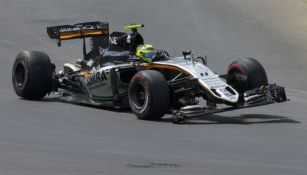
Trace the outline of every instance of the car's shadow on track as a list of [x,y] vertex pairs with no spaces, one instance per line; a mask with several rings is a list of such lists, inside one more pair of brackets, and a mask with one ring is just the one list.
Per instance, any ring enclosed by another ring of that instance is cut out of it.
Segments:
[[[279,123],[301,123],[301,122],[291,119],[288,117],[274,115],[258,114],[243,114],[239,116],[231,116],[227,117],[215,114],[211,114],[211,115],[200,116],[196,118],[191,119],[187,119],[180,123],[180,124],[187,125],[201,125],[224,124],[234,124],[245,125],[252,124]],[[56,102],[72,104],[87,107],[110,111],[128,113],[132,113],[132,112],[129,107],[123,108],[118,108],[103,106],[98,106],[87,104],[68,101],[57,98],[52,98],[48,97],[50,98],[44,98],[39,100],[35,100],[33,101],[46,102]],[[173,118],[169,115],[159,120],[153,122],[164,122],[171,123],[173,122]]]
[[[253,124],[276,123],[301,123],[301,122],[291,119],[288,117],[272,115],[258,114],[243,114],[239,116],[233,116],[227,117],[214,114],[210,114],[212,115],[201,116],[197,118],[189,119],[184,120],[181,124],[205,125],[216,124],[238,124],[242,125]],[[173,122],[172,118],[167,118],[163,119],[163,118],[157,122]]]

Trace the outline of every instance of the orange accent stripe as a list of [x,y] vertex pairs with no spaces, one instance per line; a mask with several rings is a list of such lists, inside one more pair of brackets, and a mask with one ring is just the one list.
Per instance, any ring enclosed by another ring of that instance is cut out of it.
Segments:
[[91,73],[87,71],[83,71],[82,74],[85,78],[90,76],[91,74]]
[[82,34],[80,32],[74,33],[76,32],[62,33],[60,35],[60,39],[67,39],[81,36],[84,35],[82,36],[93,35],[102,35],[103,33],[103,31],[99,31],[101,30],[97,31],[83,31]]
[[166,69],[178,71],[183,73],[187,75],[189,75],[191,74],[186,71],[178,67],[169,65],[165,65],[152,63],[150,64],[146,63],[144,64],[139,65],[142,66],[146,68],[157,68]]

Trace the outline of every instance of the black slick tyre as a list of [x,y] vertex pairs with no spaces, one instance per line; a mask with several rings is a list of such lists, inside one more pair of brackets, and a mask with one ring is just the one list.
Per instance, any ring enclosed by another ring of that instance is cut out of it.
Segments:
[[238,81],[232,86],[240,93],[242,93],[248,90],[260,87],[268,84],[268,80],[267,75],[264,68],[263,67],[256,59],[250,58],[245,58],[243,59],[239,59],[231,63],[228,68],[227,74],[233,75],[237,75],[241,74],[242,75],[246,75],[246,79]]
[[132,111],[139,119],[148,120],[157,120],[161,118],[168,110],[169,96],[169,88],[167,83],[164,77],[160,72],[153,70],[144,70],[146,71],[141,71],[135,74],[132,79],[129,85],[128,96],[129,100],[129,104]]
[[12,72],[12,83],[16,94],[21,97],[27,99],[40,99],[44,97],[47,93],[51,91],[52,87],[52,65],[49,58],[45,53],[36,51],[24,51],[19,53],[16,57],[13,67]]

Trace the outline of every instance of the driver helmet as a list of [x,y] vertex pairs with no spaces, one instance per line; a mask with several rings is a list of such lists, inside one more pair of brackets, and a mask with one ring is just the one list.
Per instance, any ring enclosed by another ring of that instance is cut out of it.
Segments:
[[157,52],[155,48],[150,44],[146,44],[144,45],[139,45],[136,50],[136,56],[149,63],[153,62],[153,61],[155,57]]

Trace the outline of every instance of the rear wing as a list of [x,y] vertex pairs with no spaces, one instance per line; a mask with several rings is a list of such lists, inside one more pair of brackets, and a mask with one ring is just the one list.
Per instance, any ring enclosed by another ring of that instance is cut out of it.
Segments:
[[61,43],[61,40],[65,40],[81,38],[92,37],[97,36],[108,35],[109,33],[109,27],[108,23],[104,22],[87,22],[85,23],[80,23],[72,25],[64,25],[47,27],[47,33],[51,39],[58,40],[58,44],[60,47]]

